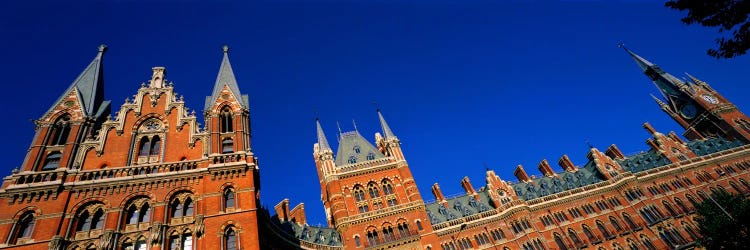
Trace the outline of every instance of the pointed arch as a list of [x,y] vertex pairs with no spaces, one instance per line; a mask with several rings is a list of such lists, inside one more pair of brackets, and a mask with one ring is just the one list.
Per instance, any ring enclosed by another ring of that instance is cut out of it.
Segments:
[[150,145],[151,143],[149,155],[152,156],[157,156],[161,154],[161,138],[157,135],[151,139]]
[[23,213],[19,218],[14,224],[9,238],[8,240],[8,244],[13,245],[19,243],[19,239],[26,238],[31,238],[34,228],[36,221],[36,217],[34,211],[30,210]]
[[44,164],[41,169],[41,171],[55,170],[56,169],[60,167],[60,163],[61,161],[62,155],[60,151],[54,151],[48,153],[45,159]]
[[219,119],[221,133],[226,133],[233,132],[233,124],[232,117],[233,115],[231,110],[229,106],[228,105],[223,107],[222,107],[219,115],[220,121]]
[[62,145],[66,143],[69,136],[71,124],[70,126],[71,115],[64,113],[58,117],[51,127],[49,131],[49,136],[47,141],[47,145]]

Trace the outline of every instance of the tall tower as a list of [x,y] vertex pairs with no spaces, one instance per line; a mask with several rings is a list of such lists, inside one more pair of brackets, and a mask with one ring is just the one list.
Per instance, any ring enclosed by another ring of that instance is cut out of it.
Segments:
[[241,94],[228,56],[229,49],[228,46],[223,46],[224,55],[222,61],[213,90],[212,95],[207,97],[204,110],[204,114],[210,135],[210,141],[213,142],[209,147],[209,154],[220,154],[238,152],[251,152],[250,141],[251,136],[250,132],[249,103],[248,96]]
[[[321,196],[329,225],[340,232],[344,245],[349,249],[362,249],[366,247],[397,247],[401,249],[421,249],[420,241],[427,241],[427,237],[433,237],[423,201],[401,150],[399,141],[378,109],[378,113],[383,134],[375,133],[375,145],[371,144],[356,130],[339,134],[338,148],[335,157],[319,122],[316,119],[318,141],[314,146],[314,157],[321,185]],[[419,235],[431,234],[426,237]]]
[[80,167],[73,164],[80,143],[89,137],[92,137],[110,111],[110,101],[103,101],[103,55],[107,48],[107,45],[99,45],[97,54],[93,60],[53,104],[42,117],[34,121],[36,125],[36,133],[20,171],[53,171],[57,169],[70,169]]
[[664,112],[680,124],[686,130],[683,136],[692,140],[720,136],[732,140],[741,140],[745,142],[750,142],[750,119],[732,103],[706,83],[688,74],[689,81],[683,81],[664,71],[658,66],[641,57],[625,47],[621,46],[636,62],[643,71],[654,83],[661,93],[664,100],[657,97],[652,96]]

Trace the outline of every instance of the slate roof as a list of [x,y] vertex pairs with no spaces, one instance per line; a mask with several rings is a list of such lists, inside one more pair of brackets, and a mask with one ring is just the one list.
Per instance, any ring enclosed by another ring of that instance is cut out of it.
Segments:
[[105,113],[109,110],[109,101],[104,101],[103,66],[103,55],[107,48],[107,45],[100,45],[96,56],[91,62],[63,93],[50,108],[47,112],[48,114],[55,107],[74,89],[76,90],[83,107],[82,108],[84,115],[98,117]]
[[[635,173],[644,171],[663,166],[671,163],[669,160],[662,156],[656,151],[651,150],[649,151],[630,156],[618,161],[625,170]],[[702,156],[740,146],[745,144],[739,140],[731,141],[718,137],[716,138],[710,138],[702,140],[695,140],[687,143],[688,147],[699,156]]]
[[372,159],[370,160],[384,158],[385,156],[364,138],[360,135],[358,131],[344,132],[340,135],[340,139],[335,160],[336,165],[339,166],[350,164],[349,160],[353,158],[354,162],[356,163],[368,161],[368,155],[372,155]]
[[604,181],[604,177],[599,172],[596,168],[593,161],[589,161],[584,166],[579,168],[576,172],[572,173],[567,171],[556,173],[557,176],[546,177],[546,176],[533,179],[529,183],[522,182],[511,184],[514,190],[520,199],[528,201],[537,198],[593,184]]
[[216,101],[220,95],[223,88],[226,85],[232,93],[238,100],[240,104],[243,108],[249,108],[249,99],[247,95],[242,95],[240,91],[228,57],[228,47],[224,45],[224,54],[220,68],[213,90],[212,95],[207,97],[204,110],[209,110],[213,105]]
[[290,229],[293,233],[295,237],[299,240],[322,245],[333,246],[342,246],[340,234],[333,228],[327,228],[305,225],[299,225],[293,222],[284,222],[280,225],[284,228]]
[[448,204],[448,208],[444,207],[440,202],[434,202],[426,205],[427,213],[432,225],[464,217],[494,209],[494,208],[490,202],[490,198],[487,191],[477,192],[479,196],[479,200],[474,199],[474,197],[467,194],[447,199]]

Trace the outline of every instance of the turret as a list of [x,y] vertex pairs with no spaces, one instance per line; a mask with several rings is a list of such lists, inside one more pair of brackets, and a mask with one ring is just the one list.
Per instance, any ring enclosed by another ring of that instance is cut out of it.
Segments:
[[[211,144],[209,148],[209,154],[225,154],[237,152],[251,152],[251,125],[249,117],[249,103],[248,96],[241,93],[228,56],[229,50],[228,46],[223,46],[223,57],[217,77],[213,88],[212,95],[207,97],[205,106],[204,113]],[[158,76],[150,82],[150,86],[159,86],[161,81],[158,77],[159,71],[155,70],[153,75]]]

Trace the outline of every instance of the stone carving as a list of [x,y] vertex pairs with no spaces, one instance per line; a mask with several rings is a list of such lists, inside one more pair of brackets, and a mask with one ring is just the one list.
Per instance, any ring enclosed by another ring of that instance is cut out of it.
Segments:
[[153,222],[153,224],[150,230],[150,240],[152,244],[157,244],[161,242],[162,238],[162,236],[163,226],[161,222]]
[[204,215],[196,215],[195,220],[195,235],[199,237],[203,235],[205,230],[204,219]]
[[63,239],[61,236],[57,235],[55,235],[50,241],[48,245],[48,249],[51,250],[61,250]]
[[98,249],[104,250],[109,249],[113,242],[114,236],[113,238],[114,234],[113,231],[109,230],[106,230],[102,235],[99,241],[99,245]]

